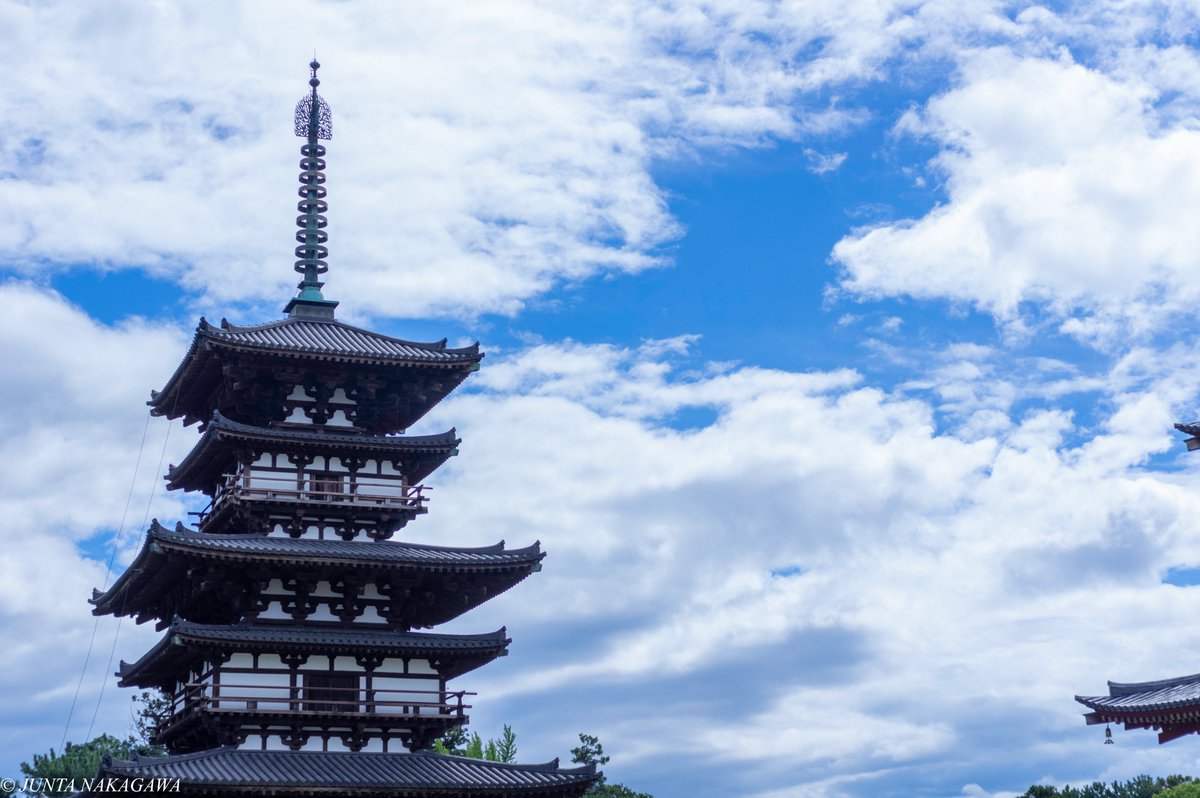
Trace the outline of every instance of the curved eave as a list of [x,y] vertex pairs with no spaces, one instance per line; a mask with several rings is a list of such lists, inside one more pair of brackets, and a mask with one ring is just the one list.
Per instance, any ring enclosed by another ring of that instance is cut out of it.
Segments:
[[[303,565],[320,564],[381,568],[397,565],[425,570],[474,572],[510,570],[536,566],[546,555],[540,549],[540,542],[518,549],[506,549],[504,542],[484,547],[447,547],[391,541],[325,541],[313,539],[272,538],[253,533],[236,535],[211,535],[179,529],[170,531],[155,522],[149,533],[162,551],[173,551],[205,557],[242,561],[287,562]],[[431,556],[397,557],[383,555],[402,551],[429,552]],[[260,544],[260,551],[238,550],[241,543]]]
[[[468,347],[448,348],[445,340],[429,343],[412,342],[373,332],[335,321],[322,320],[284,319],[259,325],[244,326],[234,325],[223,319],[218,328],[201,317],[192,342],[182,361],[161,391],[152,391],[149,403],[153,416],[187,417],[189,423],[203,419],[194,415],[195,408],[180,405],[180,393],[205,370],[208,360],[219,351],[250,354],[288,360],[348,363],[380,367],[461,370],[464,377],[477,369],[484,355],[476,342]],[[331,346],[312,345],[311,341],[320,341],[323,335],[313,332],[318,329],[340,333],[331,337],[363,342],[368,345],[372,342],[406,351],[359,351]],[[310,339],[310,344],[286,342],[278,331],[294,329],[311,332],[292,338]],[[251,335],[266,333],[263,340],[247,340]]]
[[353,656],[370,654],[388,657],[418,657],[433,660],[441,678],[451,679],[475,669],[505,654],[510,641],[503,627],[495,632],[476,635],[456,635],[360,629],[318,628],[295,625],[243,624],[232,626],[209,626],[176,620],[161,640],[134,663],[121,662],[117,673],[120,686],[148,687],[165,685],[173,680],[182,663],[200,658],[210,652],[295,653]]
[[1178,423],[1174,424],[1175,429],[1188,435],[1189,437],[1184,442],[1189,452],[1200,448],[1200,422],[1195,423]]
[[205,318],[201,317],[192,340],[183,358],[172,375],[168,379],[161,390],[152,390],[150,399],[147,403],[151,409],[151,414],[155,416],[166,416],[172,419],[184,414],[176,413],[180,386],[194,376],[200,366],[201,357],[199,357],[201,341],[201,331],[210,326]]
[[193,448],[178,465],[171,465],[165,478],[169,489],[207,490],[233,458],[236,447],[245,446],[275,452],[314,450],[334,456],[359,454],[379,456],[386,455],[388,459],[409,459],[413,464],[408,476],[414,483],[422,480],[457,453],[457,447],[461,442],[453,428],[443,433],[418,436],[388,436],[359,433],[320,432],[285,428],[258,427],[233,421],[215,411],[201,437]]
[[195,753],[161,757],[136,757],[131,760],[117,760],[107,756],[101,762],[98,775],[103,778],[177,779],[183,793],[205,794],[372,795],[406,798],[431,795],[542,796],[579,796],[599,778],[594,765],[561,769],[557,759],[543,764],[499,763],[442,755],[431,752],[403,753],[284,751],[257,751],[229,746]]
[[[467,347],[447,348],[446,339],[436,342],[412,342],[374,332],[336,321],[292,319],[288,318],[258,325],[235,325],[223,319],[219,328],[203,322],[196,333],[213,347],[283,357],[398,367],[476,368],[483,357],[477,342]],[[351,343],[367,345],[377,342],[388,344],[409,352],[368,351],[321,344],[320,338],[349,337]],[[279,336],[278,332],[293,329],[306,332],[297,336]],[[265,333],[265,340],[252,340],[249,336]]]
[[165,556],[154,544],[154,534],[156,529],[163,529],[155,518],[134,560],[106,590],[93,589],[93,594],[89,601],[93,606],[92,614],[97,615],[111,614],[118,616],[138,614],[139,607],[137,601],[130,602],[130,597],[144,587],[143,583],[147,576],[158,570]]
[[[382,573],[395,572],[496,574],[502,583],[489,599],[509,589],[540,568],[540,562],[545,556],[538,543],[519,549],[506,549],[503,542],[488,547],[460,548],[386,541],[376,542],[335,541],[265,537],[257,534],[211,535],[185,530],[182,526],[170,531],[154,519],[136,558],[106,591],[94,590],[90,601],[95,615],[139,615],[151,609],[162,589],[154,583],[186,569],[185,563],[201,559],[248,565],[345,568]],[[405,553],[410,551],[412,556],[383,556]],[[243,549],[257,545],[258,551]]]

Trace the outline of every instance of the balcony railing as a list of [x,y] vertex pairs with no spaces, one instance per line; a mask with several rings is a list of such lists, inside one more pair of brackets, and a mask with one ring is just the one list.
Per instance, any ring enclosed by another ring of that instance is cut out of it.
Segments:
[[367,480],[349,480],[339,475],[328,477],[307,474],[300,478],[293,476],[273,476],[258,474],[243,473],[234,475],[227,475],[213,499],[210,512],[215,512],[225,502],[233,498],[277,502],[308,502],[337,504],[353,508],[362,507],[384,507],[406,509],[419,513],[429,498],[422,493],[428,489],[424,485],[408,486],[399,481]]
[[368,715],[377,721],[388,718],[435,721],[461,720],[471,705],[463,703],[464,697],[475,693],[464,691],[449,692],[412,689],[367,689],[359,687],[309,686],[271,686],[225,683],[217,685],[206,683],[189,683],[173,696],[170,718],[160,725],[160,730],[166,729],[199,712],[230,712],[280,716],[322,716],[327,720],[342,717],[353,720]]

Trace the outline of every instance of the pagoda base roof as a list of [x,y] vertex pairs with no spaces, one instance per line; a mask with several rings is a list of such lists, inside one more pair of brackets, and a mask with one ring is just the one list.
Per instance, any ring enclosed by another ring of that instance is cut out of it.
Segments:
[[[98,779],[117,779],[117,783],[105,783],[103,792],[112,792],[128,779],[130,790],[157,792],[177,792],[184,794],[305,796],[320,794],[411,797],[422,796],[542,796],[546,798],[572,798],[583,795],[599,777],[593,765],[561,769],[557,759],[543,764],[506,764],[426,752],[410,753],[263,751],[223,747],[190,754],[117,760],[106,755],[99,768]],[[147,789],[151,779],[169,780],[159,789]],[[86,791],[76,795],[93,795]]]

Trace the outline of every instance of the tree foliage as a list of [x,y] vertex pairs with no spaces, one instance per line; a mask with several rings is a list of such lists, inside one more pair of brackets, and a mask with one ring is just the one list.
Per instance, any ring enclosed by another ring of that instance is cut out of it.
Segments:
[[434,742],[434,750],[439,753],[496,762],[510,763],[515,761],[517,753],[516,736],[511,727],[505,723],[500,738],[490,738],[485,742],[478,733],[468,734],[464,727],[455,727]]
[[[20,768],[26,779],[44,780],[50,783],[68,783],[72,780],[79,781],[96,777],[102,759],[106,753],[117,759],[129,759],[133,754],[155,756],[161,754],[161,749],[142,743],[132,735],[124,740],[105,734],[86,743],[78,744],[68,742],[61,753],[56,753],[52,748],[48,754],[33,755],[32,762],[22,762]],[[62,795],[68,792],[46,791],[45,795]]]
[[1110,783],[1096,782],[1079,788],[1067,786],[1060,789],[1049,785],[1033,785],[1019,798],[1200,798],[1200,784],[1191,777],[1176,775],[1154,778],[1144,774],[1124,782],[1114,781]]
[[[597,736],[579,733],[580,745],[571,749],[572,761],[579,764],[601,766],[609,762],[611,758],[604,753],[603,746]],[[607,778],[601,774],[600,778],[593,786],[586,795],[601,798],[654,798],[649,794],[636,791],[622,784],[607,782]]]
[[167,753],[163,747],[152,745],[152,739],[160,727],[170,718],[172,710],[171,699],[164,691],[144,691],[131,698],[135,708],[132,721],[133,735],[143,746],[152,747],[161,755]]

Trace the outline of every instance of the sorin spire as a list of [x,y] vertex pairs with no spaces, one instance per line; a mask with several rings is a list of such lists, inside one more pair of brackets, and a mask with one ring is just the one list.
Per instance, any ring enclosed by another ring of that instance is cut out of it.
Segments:
[[301,167],[297,224],[295,270],[303,275],[297,296],[292,299],[284,310],[291,317],[332,319],[337,302],[325,299],[321,292],[323,284],[318,277],[328,271],[327,220],[325,213],[327,209],[324,168],[325,147],[318,141],[331,139],[332,131],[331,113],[328,103],[316,92],[320,82],[316,75],[320,65],[315,58],[310,64],[311,76],[309,81],[311,92],[298,101],[295,112],[295,135],[308,139],[301,149]]

